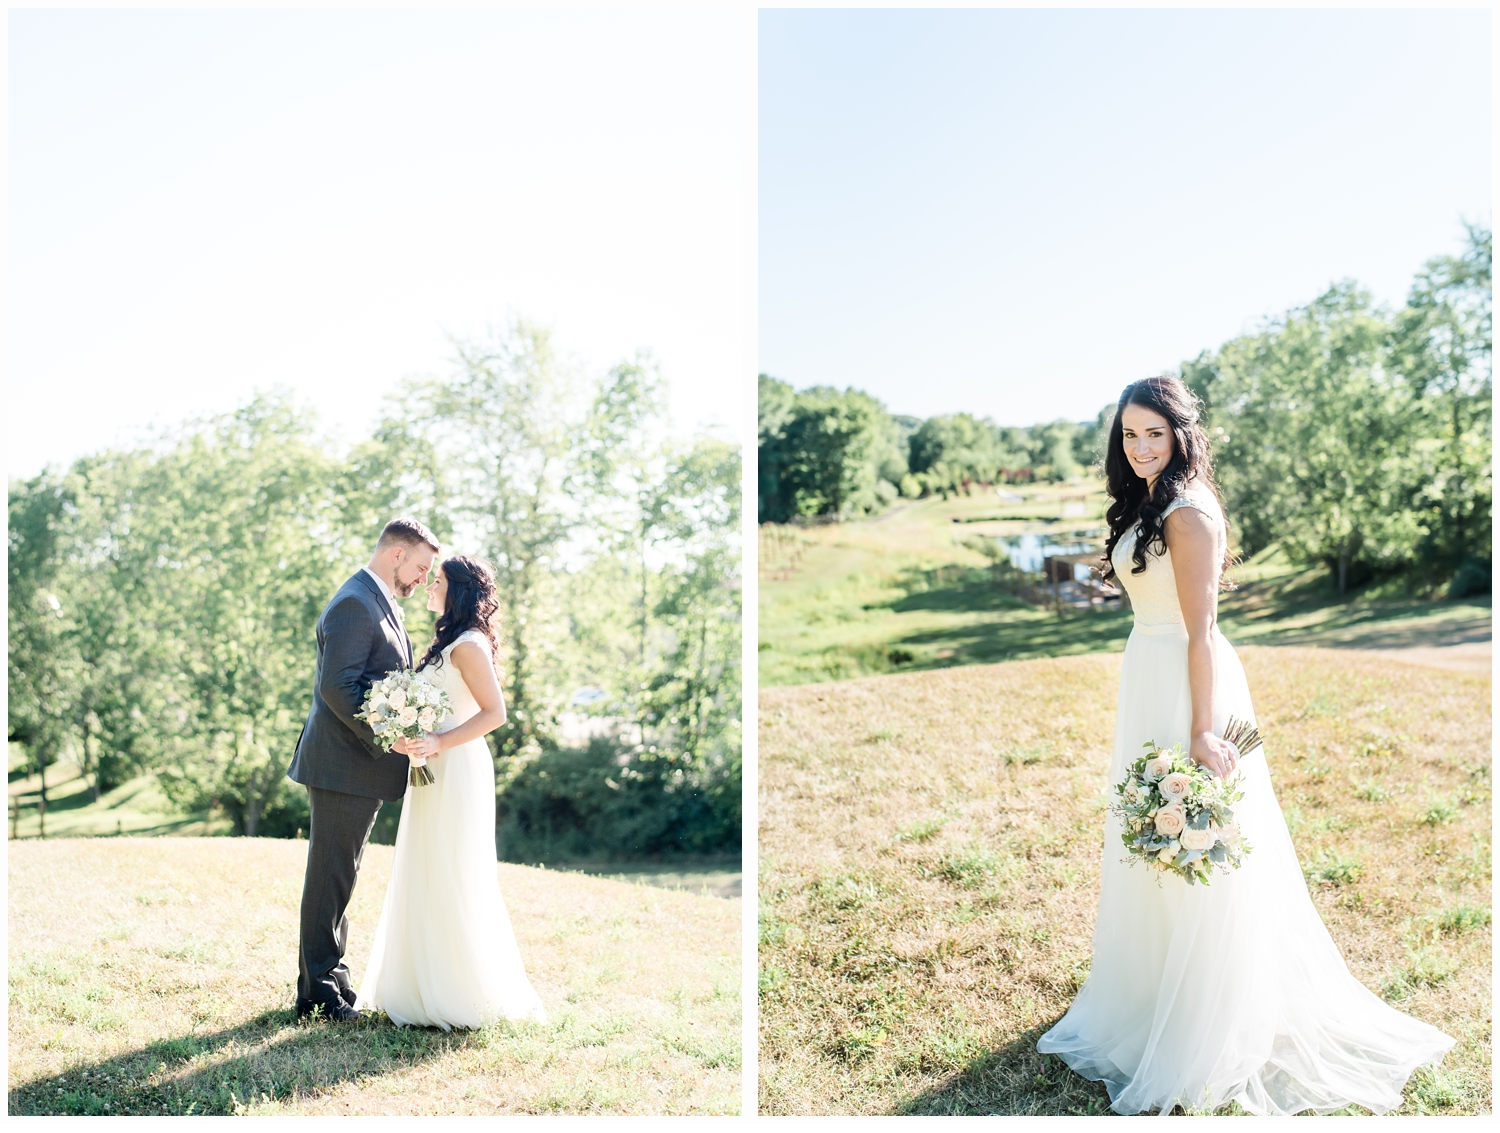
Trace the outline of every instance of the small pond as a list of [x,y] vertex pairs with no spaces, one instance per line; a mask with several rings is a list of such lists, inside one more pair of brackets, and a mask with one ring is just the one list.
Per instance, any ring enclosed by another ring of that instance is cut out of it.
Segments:
[[[1099,548],[1098,540],[1089,537],[1097,533],[1092,531],[1076,531],[1069,533],[1072,539],[1045,533],[995,536],[997,542],[1008,554],[1012,566],[1021,571],[1038,572],[1043,569],[1043,561],[1047,556],[1082,554]],[[1080,581],[1089,577],[1089,566],[1075,563],[1074,577]]]

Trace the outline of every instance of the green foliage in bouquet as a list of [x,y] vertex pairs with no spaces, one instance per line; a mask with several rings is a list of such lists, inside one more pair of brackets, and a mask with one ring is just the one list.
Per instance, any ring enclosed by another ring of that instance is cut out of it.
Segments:
[[[388,753],[401,739],[416,739],[429,732],[452,710],[448,695],[410,670],[394,670],[368,690],[361,708],[354,717],[369,724],[378,745]],[[429,785],[435,781],[431,771],[424,764],[413,764],[408,781],[414,786]]]
[[1124,780],[1115,786],[1117,802],[1110,808],[1122,821],[1122,840],[1131,855],[1160,872],[1177,874],[1190,884],[1207,883],[1216,867],[1223,872],[1239,867],[1252,848],[1240,833],[1232,806],[1242,798],[1237,778],[1226,781],[1192,762],[1179,744],[1163,751],[1153,740],[1145,743],[1146,752],[1131,765]]

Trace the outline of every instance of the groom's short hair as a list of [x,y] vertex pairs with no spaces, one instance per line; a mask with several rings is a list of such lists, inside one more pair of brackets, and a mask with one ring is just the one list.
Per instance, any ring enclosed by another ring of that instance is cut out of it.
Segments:
[[408,518],[396,518],[385,525],[377,544],[377,550],[395,544],[412,547],[424,544],[432,548],[435,553],[441,550],[441,544],[432,531],[419,521]]

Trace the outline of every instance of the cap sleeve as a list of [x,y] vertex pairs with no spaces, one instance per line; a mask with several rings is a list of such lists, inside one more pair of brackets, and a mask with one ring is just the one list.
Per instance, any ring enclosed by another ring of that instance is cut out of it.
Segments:
[[444,653],[450,653],[459,644],[466,641],[476,642],[488,651],[489,644],[483,633],[478,630],[471,629],[464,632],[444,649]]
[[1206,515],[1214,529],[1217,543],[1221,554],[1227,541],[1227,535],[1223,513],[1218,501],[1211,491],[1197,485],[1193,485],[1178,495],[1162,512],[1163,520],[1174,511],[1184,507],[1190,507]]

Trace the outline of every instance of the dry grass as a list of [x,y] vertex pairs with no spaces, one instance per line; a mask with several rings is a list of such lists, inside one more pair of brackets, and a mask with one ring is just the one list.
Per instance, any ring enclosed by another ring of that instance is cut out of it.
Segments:
[[[764,1113],[1099,1113],[1108,1110],[1104,1089],[1034,1051],[1035,1038],[1063,1014],[1087,973],[1095,908],[1105,783],[1119,656],[1094,654],[762,691],[760,707],[760,1110]],[[1242,653],[1267,743],[1274,782],[1321,914],[1356,977],[1405,1011],[1439,1026],[1459,1041],[1438,1072],[1413,1077],[1402,1112],[1485,1113],[1490,1107],[1490,678],[1317,648],[1248,648]]]
[[[396,1028],[382,1017],[347,1026],[293,1022],[297,915],[307,843],[258,839],[112,839],[9,843],[9,1113],[216,1114],[733,1113],[740,1109],[739,902],[509,864],[500,866],[500,880],[529,972],[553,1019],[547,1027],[498,1025],[475,1033]],[[370,846],[352,905],[350,966],[358,980],[368,954],[392,859],[390,847]]]

